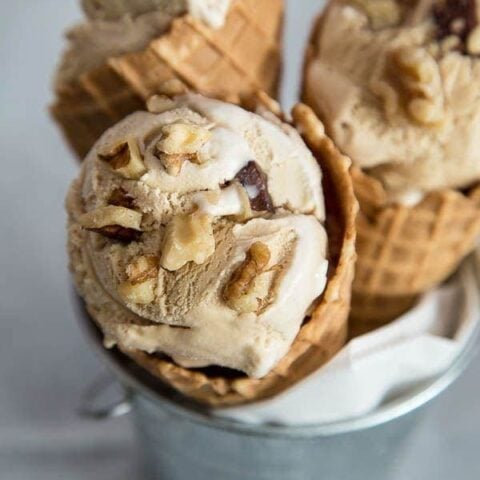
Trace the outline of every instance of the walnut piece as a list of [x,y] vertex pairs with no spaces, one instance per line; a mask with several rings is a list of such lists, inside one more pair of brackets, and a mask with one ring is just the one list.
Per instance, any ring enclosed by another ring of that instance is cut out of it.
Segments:
[[157,93],[163,95],[170,97],[186,94],[189,90],[187,86],[182,81],[177,78],[173,78],[168,80],[167,80],[160,85]]
[[111,193],[108,201],[109,205],[125,207],[126,208],[133,209],[135,205],[135,198],[130,195],[122,188],[115,188]]
[[127,281],[119,285],[118,290],[119,295],[127,302],[139,304],[148,304],[154,301],[155,297],[155,289],[157,281],[158,271],[158,257],[151,255],[143,255],[138,257],[126,267]]
[[159,151],[157,147],[155,154],[162,164],[168,174],[175,177],[179,175],[185,161],[190,161],[197,164],[197,158],[198,158],[196,154],[169,154]]
[[140,230],[142,214],[134,210],[128,208],[109,205],[111,206],[100,207],[84,214],[78,219],[81,226],[87,229],[94,228],[101,228],[105,226],[115,225]]
[[109,164],[112,169],[117,173],[128,179],[139,180],[147,171],[136,140],[132,138],[121,142],[110,148],[106,151],[98,153],[99,158]]
[[352,3],[363,10],[369,18],[372,28],[376,30],[395,26],[399,24],[402,18],[402,10],[397,0],[351,0]]
[[201,148],[211,137],[212,133],[205,127],[188,123],[173,123],[162,127],[161,132],[162,136],[155,146],[155,154],[159,159],[169,175],[176,176],[180,173],[182,167],[185,161],[189,161],[193,163],[200,164],[205,160],[198,154]]
[[154,95],[148,99],[146,103],[148,111],[155,114],[159,114],[174,109],[176,105],[175,101],[169,97],[165,95]]
[[142,214],[134,210],[125,207],[109,205],[105,207],[101,207],[86,213],[81,216],[78,221],[81,226],[87,230],[101,234],[106,237],[125,242],[133,241],[137,240],[141,234],[141,228]]
[[425,48],[414,46],[404,46],[393,49],[386,57],[386,63],[383,71],[374,73],[370,83],[370,87],[374,94],[382,99],[387,117],[394,115],[404,106],[407,114],[414,121],[423,126],[430,127],[437,127],[442,125],[445,115],[445,103],[441,77],[439,66],[430,52]]
[[215,241],[213,233],[212,218],[206,214],[198,211],[188,215],[179,215],[174,217],[167,226],[165,236],[162,252],[161,262],[161,266],[170,271],[174,271],[178,270],[191,261],[199,265],[204,263],[215,251]]
[[162,127],[161,131],[162,137],[156,145],[158,151],[171,155],[176,154],[196,154],[200,149],[210,138],[212,134],[208,129],[202,126],[186,123],[173,123]]
[[444,117],[444,98],[441,78],[438,65],[434,58],[430,55],[426,49],[419,47],[400,47],[392,52],[391,57],[391,66],[393,75],[396,76],[401,85],[402,95],[406,97],[407,111],[414,120],[423,125],[432,126],[440,124]]
[[118,293],[123,300],[129,303],[133,303],[137,304],[146,305],[152,303],[155,299],[155,295],[156,279],[152,278],[140,283],[133,283],[129,281],[123,283],[119,285],[118,289]]
[[242,264],[236,269],[225,288],[223,294],[224,299],[229,307],[241,313],[245,313],[258,312],[269,293],[271,282],[267,276],[263,275],[270,261],[271,256],[267,245],[261,242],[254,242],[247,252],[246,258]]
[[138,257],[132,262],[127,266],[126,271],[127,277],[129,281],[133,284],[143,283],[145,281],[149,279],[156,278],[158,274],[158,266],[159,260],[157,256],[151,255],[143,255]]

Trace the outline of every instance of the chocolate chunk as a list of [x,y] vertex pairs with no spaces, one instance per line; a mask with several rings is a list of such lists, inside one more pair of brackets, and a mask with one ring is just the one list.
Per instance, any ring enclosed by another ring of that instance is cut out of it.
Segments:
[[118,206],[131,209],[134,209],[135,205],[135,201],[134,197],[130,196],[124,189],[120,188],[115,188],[117,189],[113,190],[109,198],[108,203],[109,205]]
[[436,4],[433,8],[433,16],[437,25],[437,38],[440,40],[451,35],[457,36],[462,41],[462,53],[466,53],[466,49],[465,45],[468,37],[471,32],[477,25],[476,0],[445,0]]
[[124,243],[129,243],[134,241],[138,241],[142,233],[142,232],[134,229],[128,228],[123,227],[118,225],[110,225],[100,228],[90,228],[86,230],[88,230],[102,235],[108,238]]
[[255,161],[250,161],[247,165],[238,172],[235,178],[240,182],[245,189],[250,200],[251,208],[255,211],[263,211],[274,212],[274,208],[272,200],[268,191],[267,177]]

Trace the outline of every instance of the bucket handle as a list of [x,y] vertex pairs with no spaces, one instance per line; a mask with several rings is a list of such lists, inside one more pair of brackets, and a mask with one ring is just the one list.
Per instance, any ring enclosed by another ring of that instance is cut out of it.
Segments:
[[102,376],[94,381],[86,390],[82,398],[78,411],[79,415],[85,418],[96,420],[104,420],[123,416],[129,413],[132,409],[130,392],[126,389],[122,387],[123,392],[119,398],[104,405],[99,404],[99,400],[105,392],[112,387],[118,385],[118,382],[110,376]]

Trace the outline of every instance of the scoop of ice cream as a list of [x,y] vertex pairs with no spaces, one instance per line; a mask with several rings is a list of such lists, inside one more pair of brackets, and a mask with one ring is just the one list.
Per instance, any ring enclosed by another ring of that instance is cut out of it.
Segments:
[[77,283],[94,317],[103,330],[107,345],[119,344],[123,348],[165,354],[185,367],[222,366],[242,371],[253,377],[265,376],[288,351],[312,305],[325,288],[327,268],[327,238],[323,223],[325,215],[320,170],[313,156],[293,128],[229,104],[188,93],[174,99],[160,97],[149,105],[158,113],[138,112],[128,117],[103,135],[84,162],[81,177],[74,183],[69,196],[71,262]]
[[480,30],[478,24],[479,3],[474,0],[414,0],[336,0],[330,4],[319,25],[313,47],[314,56],[306,73],[308,95],[337,143],[357,164],[382,181],[393,199],[412,198],[412,194],[447,188],[465,188],[480,179]]
[[189,13],[195,18],[203,22],[211,28],[219,28],[223,26],[230,6],[230,0],[82,0],[82,6],[89,20],[71,29],[67,35],[69,46],[65,54],[57,74],[57,84],[74,81],[82,74],[100,66],[109,58],[132,52],[143,50],[150,41],[166,32],[175,17]]
[[220,28],[224,24],[231,0],[82,0],[82,6],[89,19],[114,20],[118,20],[127,15],[134,17],[144,14],[157,11],[171,15],[178,15],[188,12],[194,17],[204,22],[213,28]]
[[81,0],[83,10],[89,19],[96,20],[117,20],[126,15],[134,17],[155,11],[159,11],[173,15],[184,13],[187,9],[187,0]]

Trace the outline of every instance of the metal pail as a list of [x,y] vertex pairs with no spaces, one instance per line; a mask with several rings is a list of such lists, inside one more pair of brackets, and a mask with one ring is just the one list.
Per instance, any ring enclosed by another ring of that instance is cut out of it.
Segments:
[[82,301],[76,296],[78,316],[89,341],[114,373],[124,388],[125,397],[108,407],[98,408],[94,405],[98,390],[91,391],[85,400],[84,413],[97,418],[119,415],[130,411],[134,418],[144,470],[142,478],[165,480],[387,480],[395,474],[401,454],[402,447],[421,418],[425,406],[453,382],[465,370],[475,354],[477,331],[470,339],[449,369],[439,378],[426,383],[407,396],[385,405],[373,413],[346,421],[303,427],[243,424],[209,415],[208,411],[189,402],[157,381],[118,352],[103,349],[101,336],[84,310]]

